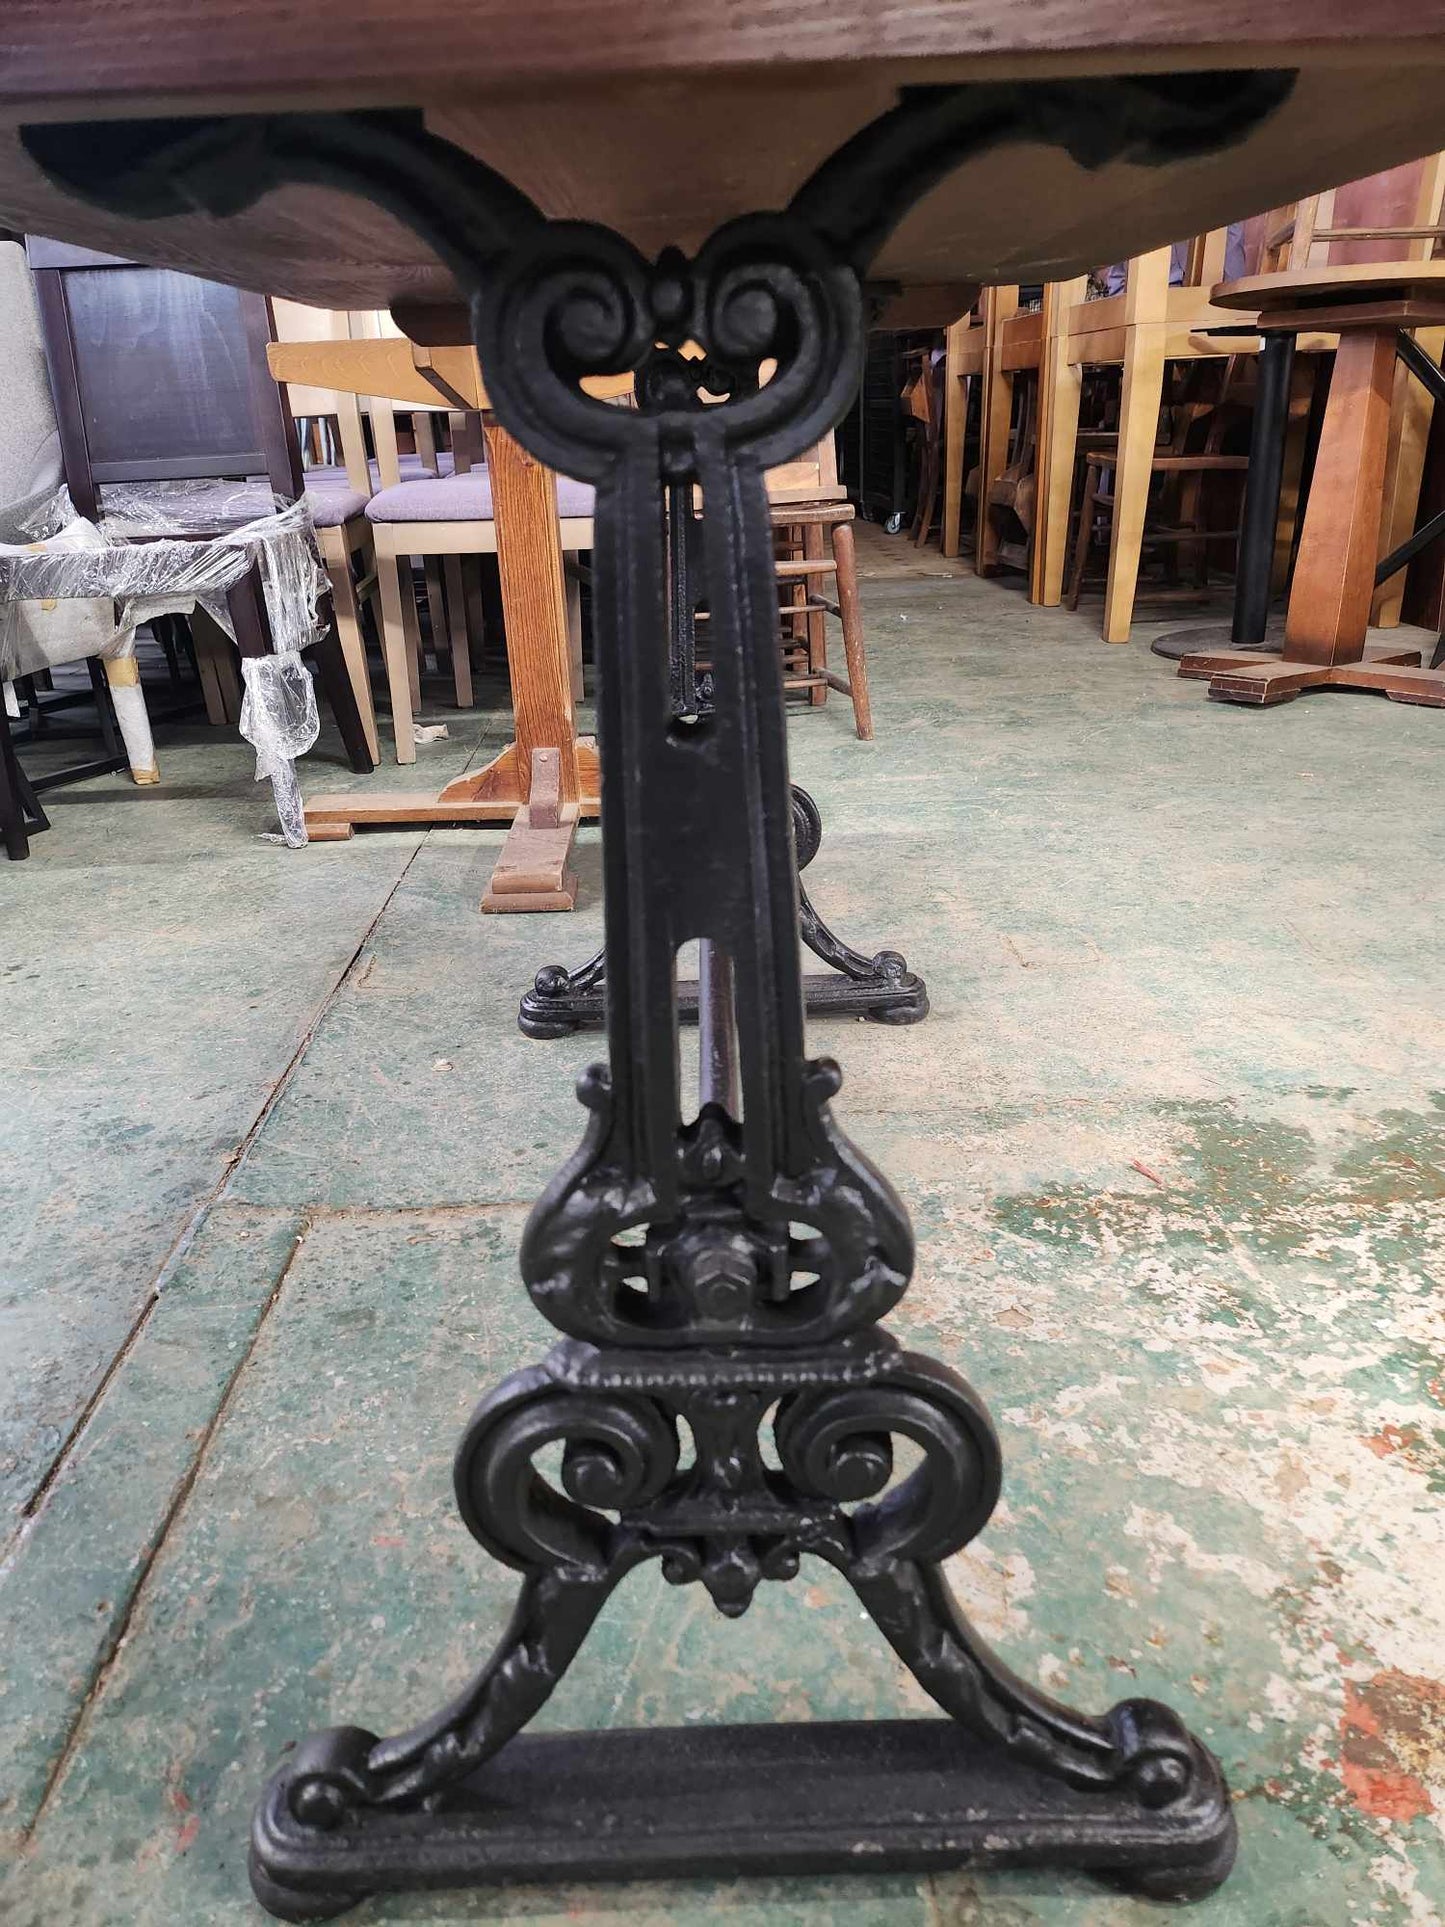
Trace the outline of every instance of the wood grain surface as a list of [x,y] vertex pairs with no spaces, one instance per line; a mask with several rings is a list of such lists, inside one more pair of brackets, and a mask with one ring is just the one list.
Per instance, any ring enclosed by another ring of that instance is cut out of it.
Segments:
[[[652,256],[666,241],[693,248],[719,223],[747,211],[778,206],[843,140],[894,103],[899,85],[1025,73],[1119,71],[1159,65],[1300,64],[1295,94],[1270,121],[1232,151],[1151,169],[1120,163],[1089,173],[1052,148],[1006,145],[964,165],[906,215],[875,265],[878,278],[914,287],[1061,278],[1445,146],[1445,0],[1372,0],[1371,6],[1318,5],[1289,12],[1234,0],[1206,9],[1155,0],[1124,10],[1092,0],[842,6],[750,0],[723,7],[558,3],[519,8],[492,0],[417,0],[405,9],[376,0],[224,6],[206,0],[9,0],[0,34],[0,222],[323,306],[389,307],[404,299],[444,299],[456,292],[420,241],[386,214],[335,191],[290,187],[225,223],[197,213],[160,222],[126,222],[81,206],[45,181],[20,148],[15,127],[23,118],[364,104],[424,106],[431,126],[501,169],[553,216],[592,218],[618,228]],[[1295,50],[1279,46],[1281,30],[1300,36]]]
[[330,92],[383,102],[404,93],[466,97],[528,79],[550,81],[581,75],[673,74],[928,60],[1075,62],[1083,54],[1109,54],[1115,70],[1177,63],[1204,47],[1246,64],[1262,64],[1285,43],[1309,46],[1314,57],[1417,39],[1445,30],[1445,7],[1433,0],[1310,0],[1282,9],[1275,0],[1133,0],[1126,9],[1113,0],[918,0],[883,6],[871,0],[530,0],[310,0],[7,0],[0,95],[49,108],[118,94],[155,96],[185,89],[201,110],[207,97],[268,99],[324,84]]

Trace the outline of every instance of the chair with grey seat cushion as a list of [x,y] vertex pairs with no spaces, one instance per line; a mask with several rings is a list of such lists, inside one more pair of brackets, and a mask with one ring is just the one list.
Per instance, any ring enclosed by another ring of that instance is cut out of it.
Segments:
[[[480,435],[454,440],[454,471],[407,479],[396,450],[395,413],[384,402],[372,401],[372,422],[383,485],[371,498],[365,510],[372,529],[382,612],[383,640],[398,762],[414,762],[413,695],[416,688],[413,651],[418,624],[411,596],[411,557],[447,559],[454,660],[467,648],[462,598],[453,590],[462,556],[496,553],[497,542],[490,475],[484,461],[469,458],[480,451]],[[592,548],[594,492],[590,485],[560,477],[555,480],[563,557]],[[574,573],[569,579],[569,617],[574,639],[574,658],[580,661],[580,610]]]

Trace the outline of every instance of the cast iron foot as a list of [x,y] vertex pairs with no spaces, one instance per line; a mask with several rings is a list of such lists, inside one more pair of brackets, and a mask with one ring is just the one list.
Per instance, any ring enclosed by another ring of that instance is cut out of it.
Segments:
[[[805,1007],[811,1015],[852,1015],[882,1024],[905,1025],[920,1022],[930,1009],[925,982],[908,968],[905,957],[891,949],[867,957],[838,938],[820,917],[799,880],[799,933],[804,945],[831,968],[828,973],[807,973],[803,980]],[[535,1039],[554,1039],[606,1023],[605,953],[599,952],[574,972],[559,964],[544,965],[520,1003],[518,1021],[522,1033]],[[812,795],[794,784],[791,790],[798,871],[812,863],[822,840],[822,821]],[[677,1009],[681,1018],[696,1019],[698,1008],[697,982],[684,980],[677,985]]]

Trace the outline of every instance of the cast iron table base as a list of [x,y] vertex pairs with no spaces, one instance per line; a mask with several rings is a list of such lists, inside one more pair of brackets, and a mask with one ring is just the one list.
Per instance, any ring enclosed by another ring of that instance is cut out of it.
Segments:
[[[691,260],[671,249],[649,262],[616,233],[546,218],[512,185],[405,114],[292,115],[24,129],[27,147],[68,188],[139,216],[199,205],[219,217],[298,177],[364,192],[424,233],[470,296],[477,345],[496,415],[539,462],[596,485],[594,572],[610,1062],[583,1075],[586,1135],[533,1208],[519,1250],[525,1287],[562,1340],[482,1398],[456,1455],[457,1502],[478,1543],[521,1575],[515,1615],[491,1658],[451,1703],[393,1739],[343,1727],[305,1740],[270,1781],[253,1824],[253,1883],[280,1918],[325,1919],[372,1892],[494,1879],[1024,1863],[1086,1867],[1148,1895],[1188,1897],[1222,1881],[1234,1857],[1235,1819],[1218,1765],[1167,1706],[1136,1698],[1087,1716],[1030,1687],[988,1650],[952,1598],[941,1563],[983,1529],[1001,1489],[1001,1448],[982,1402],[958,1374],[900,1346],[881,1326],[910,1281],[914,1242],[902,1203],[830,1115],[839,1067],[805,1057],[797,879],[766,471],[818,442],[856,395],[863,363],[867,264],[908,207],[964,156],[1013,136],[1061,142],[1080,164],[1160,162],[1229,143],[1287,97],[1290,75],[1256,72],[917,88],[825,162],[784,211],[729,222]],[[947,1720],[523,1738],[623,1577],[655,1559],[669,1584],[701,1584],[725,1617],[743,1615],[762,1582],[791,1582],[806,1555],[835,1567]],[[706,716],[676,713],[667,650],[684,563],[668,497],[701,497],[699,592],[707,598],[715,706]],[[702,945],[699,1113],[681,1116],[675,957],[694,938]],[[639,407],[611,409],[583,393],[585,376],[635,372]],[[911,1470],[895,1475],[894,1438],[911,1447]],[[543,1473],[537,1457],[560,1445],[560,1472]]]
[[[813,1015],[851,1015],[882,1024],[902,1025],[920,1022],[930,1011],[926,986],[897,951],[884,950],[867,957],[839,940],[820,917],[799,880],[799,934],[804,945],[831,968],[828,973],[806,973],[802,980],[806,1010]],[[520,1002],[518,1024],[523,1034],[536,1039],[552,1039],[606,1023],[606,955],[605,948],[573,972],[558,963],[544,966]],[[812,796],[795,784],[792,793],[797,864],[800,872],[814,859],[822,839],[821,817]],[[677,984],[678,1017],[696,1020],[699,1008],[699,984],[685,979]]]

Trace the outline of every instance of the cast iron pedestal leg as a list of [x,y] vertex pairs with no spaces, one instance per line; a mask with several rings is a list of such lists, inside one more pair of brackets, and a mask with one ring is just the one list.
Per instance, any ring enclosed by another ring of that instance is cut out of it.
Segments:
[[[951,1597],[942,1564],[986,1525],[1001,1487],[1000,1446],[981,1401],[961,1377],[883,1330],[912,1273],[913,1236],[900,1200],[831,1116],[838,1065],[805,1057],[798,894],[766,471],[817,443],[857,393],[865,346],[862,277],[896,221],[944,170],[1005,136],[1060,142],[1083,165],[1190,153],[1237,136],[1285,97],[1288,76],[1250,73],[917,89],[828,160],[782,212],[731,221],[690,258],[670,249],[651,262],[603,228],[550,221],[510,185],[403,114],[324,115],[148,124],[113,133],[28,128],[30,152],[70,187],[142,213],[230,212],[291,177],[367,192],[426,235],[471,298],[476,341],[496,416],[538,461],[596,485],[594,565],[610,1062],[583,1075],[584,1140],[533,1208],[519,1251],[523,1282],[561,1342],[483,1396],[458,1450],[454,1481],[465,1525],[519,1580],[515,1613],[491,1658],[442,1710],[391,1739],[349,1725],[313,1734],[288,1755],[262,1794],[251,1837],[255,1893],[282,1919],[325,1919],[374,1892],[524,1878],[569,1880],[1031,1863],[1086,1868],[1160,1899],[1199,1895],[1226,1877],[1235,1851],[1234,1815],[1218,1764],[1169,1708],[1142,1698],[1083,1715],[1030,1687],[990,1652]],[[521,1731],[548,1700],[620,1580],[648,1562],[672,1585],[701,1585],[723,1616],[742,1616],[762,1583],[792,1581],[805,1557],[830,1563],[946,1718],[531,1735]],[[709,715],[678,715],[669,678],[668,491],[698,491],[715,703]],[[699,1111],[681,1116],[675,957],[694,938],[705,958]],[[633,371],[636,411],[590,400],[584,379]]]
[[[804,1005],[811,1015],[856,1015],[878,1023],[898,1025],[920,1022],[930,1011],[925,982],[910,970],[903,955],[890,949],[867,956],[839,940],[818,914],[799,877],[799,936],[805,946],[831,969],[827,972],[803,975]],[[538,1039],[552,1039],[606,1023],[605,948],[573,972],[558,964],[543,966],[519,1006],[518,1025],[525,1035]],[[795,784],[792,788],[795,845],[800,873],[814,858],[822,840],[822,819],[810,794]],[[700,983],[682,979],[677,986],[678,1017],[693,1018],[699,1011]]]
[[1231,642],[1237,648],[1260,648],[1265,642],[1288,426],[1290,382],[1294,363],[1295,337],[1289,332],[1265,333],[1258,360],[1256,400],[1238,554]]

